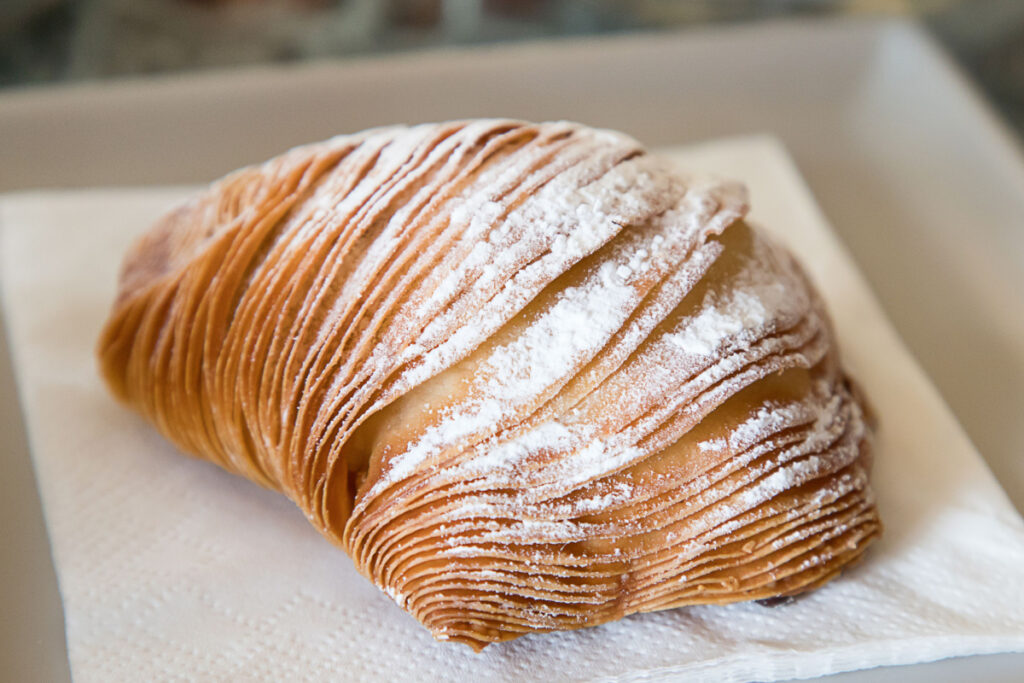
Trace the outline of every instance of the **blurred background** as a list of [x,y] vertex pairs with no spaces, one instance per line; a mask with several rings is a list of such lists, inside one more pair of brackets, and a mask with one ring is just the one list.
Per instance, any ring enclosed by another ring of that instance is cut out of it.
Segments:
[[1024,0],[0,0],[0,87],[8,88],[35,84],[181,72],[263,63],[274,63],[456,46],[623,32],[655,31],[777,18],[839,16],[911,16],[919,19],[968,71],[1019,133],[1024,131]]

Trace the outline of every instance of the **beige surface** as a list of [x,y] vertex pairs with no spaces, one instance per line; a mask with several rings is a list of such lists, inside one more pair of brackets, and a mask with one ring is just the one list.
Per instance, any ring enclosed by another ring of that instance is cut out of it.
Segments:
[[751,604],[664,611],[582,631],[528,637],[478,654],[430,639],[429,634],[356,573],[344,555],[321,540],[286,500],[195,460],[182,458],[139,419],[110,400],[95,373],[92,345],[112,295],[115,275],[125,245],[183,192],[157,189],[20,196],[2,200],[3,286],[14,355],[66,611],[71,669],[80,680],[186,677],[275,680],[295,675],[296,660],[309,678],[322,679],[337,671],[356,678],[405,675],[417,679],[562,680],[574,677],[657,678],[688,673],[724,680],[772,680],[971,653],[1024,650],[1024,597],[1003,590],[1024,580],[1024,524],[889,325],[851,262],[831,233],[781,148],[769,138],[754,138],[705,146],[677,155],[687,167],[739,177],[751,186],[752,220],[767,225],[802,257],[831,308],[846,361],[883,417],[874,482],[887,532],[862,566],[792,605],[774,610]]
[[70,678],[64,645],[64,620],[44,522],[40,512],[40,505],[17,395],[13,389],[14,381],[3,323],[0,318],[0,386],[9,389],[0,393],[0,431],[2,447],[0,454],[0,536],[3,540],[4,550],[0,564],[1,605],[3,617],[0,621],[0,671],[12,680],[34,680],[61,681]]

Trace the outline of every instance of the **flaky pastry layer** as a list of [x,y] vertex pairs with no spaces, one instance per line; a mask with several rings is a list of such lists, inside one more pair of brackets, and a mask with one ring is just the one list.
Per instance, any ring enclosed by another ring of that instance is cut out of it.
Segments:
[[180,448],[290,497],[325,536],[348,552],[358,569],[440,638],[480,647],[531,632],[585,627],[645,611],[791,595],[819,586],[857,559],[881,529],[868,483],[871,435],[864,403],[843,373],[823,304],[791,256],[745,222],[747,197],[741,185],[683,175],[624,135],[573,124],[485,120],[376,129],[295,149],[264,164],[234,172],[165,217],[126,255],[116,301],[98,346],[102,372],[112,390]]

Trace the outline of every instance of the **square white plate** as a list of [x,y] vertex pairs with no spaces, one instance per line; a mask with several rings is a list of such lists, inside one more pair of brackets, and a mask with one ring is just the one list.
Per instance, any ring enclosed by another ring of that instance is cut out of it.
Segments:
[[[41,187],[200,182],[298,143],[384,123],[488,115],[570,119],[621,129],[654,147],[746,132],[770,132],[781,137],[904,338],[935,381],[1019,509],[1024,506],[1024,423],[1020,388],[1024,382],[1024,301],[1024,169],[1016,143],[919,29],[907,23],[814,23],[771,24],[709,31],[459,51],[142,81],[13,92],[0,96],[0,146],[14,163],[0,164],[0,190]],[[5,455],[0,486],[9,547],[3,565],[9,618],[0,627],[10,671],[50,680],[61,674],[60,606],[50,568],[5,351],[0,348],[0,437]],[[854,674],[843,680],[960,680],[1019,680],[1024,655],[977,658],[897,671]]]

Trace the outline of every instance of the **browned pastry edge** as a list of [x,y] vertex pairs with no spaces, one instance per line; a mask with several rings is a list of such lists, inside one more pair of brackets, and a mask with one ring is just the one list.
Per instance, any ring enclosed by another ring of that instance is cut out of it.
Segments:
[[871,432],[865,401],[842,370],[823,304],[792,257],[745,222],[746,192],[732,183],[685,176],[620,134],[570,124],[484,120],[377,129],[295,149],[262,165],[234,172],[164,218],[130,250],[98,351],[102,373],[114,394],[140,412],[180,448],[289,496],[326,537],[349,553],[357,568],[439,637],[481,647],[527,633],[592,626],[638,612],[793,595],[821,586],[859,558],[881,529],[868,482]]

